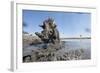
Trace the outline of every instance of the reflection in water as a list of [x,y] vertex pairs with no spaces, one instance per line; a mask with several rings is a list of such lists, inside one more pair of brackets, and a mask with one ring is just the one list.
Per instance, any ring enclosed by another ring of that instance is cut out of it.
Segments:
[[63,41],[65,42],[65,47],[67,48],[74,49],[81,48],[86,49],[90,49],[91,47],[91,40],[89,39],[74,39],[72,40],[67,40]]
[[[80,49],[78,48],[87,49],[91,49],[91,40],[89,39],[72,39],[74,40],[66,39],[68,40],[60,41],[63,43],[64,47],[66,50],[69,49]],[[36,45],[32,45],[24,48],[24,50],[27,49],[31,49],[29,50],[33,49],[37,49],[41,48],[41,46],[45,45],[43,44],[38,44]]]

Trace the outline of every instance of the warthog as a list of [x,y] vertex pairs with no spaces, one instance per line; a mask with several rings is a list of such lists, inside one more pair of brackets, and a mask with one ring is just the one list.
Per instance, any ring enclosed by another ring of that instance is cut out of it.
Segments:
[[44,24],[39,26],[43,28],[43,32],[42,30],[41,33],[36,32],[35,34],[40,38],[41,38],[41,40],[45,43],[53,43],[53,44],[61,42],[60,41],[59,36],[59,32],[56,27],[57,27],[53,19],[51,18],[50,18],[46,20],[42,23]]

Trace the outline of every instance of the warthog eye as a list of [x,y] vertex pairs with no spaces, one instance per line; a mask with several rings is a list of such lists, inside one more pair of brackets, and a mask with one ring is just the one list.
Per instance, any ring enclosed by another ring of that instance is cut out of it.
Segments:
[[50,31],[49,30],[50,34],[54,32]]
[[49,32],[52,33],[52,31]]

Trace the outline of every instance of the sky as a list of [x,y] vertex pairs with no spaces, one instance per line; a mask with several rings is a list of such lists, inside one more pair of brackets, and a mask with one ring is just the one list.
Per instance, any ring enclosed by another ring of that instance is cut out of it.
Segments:
[[57,26],[57,28],[60,34],[60,37],[79,37],[80,35],[85,36],[91,36],[91,15],[90,13],[76,12],[60,12],[52,11],[54,12],[49,11],[45,11],[29,10],[23,10],[23,14],[22,15],[23,19],[21,20],[23,20],[23,24],[26,24],[24,25],[23,26],[23,31],[25,31],[34,35],[36,35],[33,33],[37,32],[41,32],[42,30],[42,28],[38,26],[41,25],[42,25],[43,21],[49,18],[49,17],[54,19]]

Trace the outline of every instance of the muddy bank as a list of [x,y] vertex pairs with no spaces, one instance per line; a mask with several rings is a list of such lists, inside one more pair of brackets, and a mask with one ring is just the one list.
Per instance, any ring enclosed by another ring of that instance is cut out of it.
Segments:
[[[86,40],[81,40],[81,43],[80,40],[76,41],[77,40],[71,40],[71,41],[69,40],[65,41],[61,41],[59,45],[45,44],[43,44],[39,38],[34,36],[24,35],[23,40],[23,61],[24,63],[29,62],[36,62],[51,61],[62,61],[77,60],[84,60],[91,59],[91,46],[90,48],[91,44],[89,39],[88,41]],[[45,47],[48,47],[46,50]]]
[[[69,49],[69,48],[67,48],[66,49],[62,46],[60,49],[58,49],[57,48],[55,49],[54,46],[51,45],[49,45],[49,47],[46,49],[40,47],[38,49],[37,47],[33,47],[33,46],[31,47],[31,48],[28,48],[28,50],[26,50],[26,53],[27,55],[25,55],[25,53],[24,54],[23,62],[43,62],[43,61],[68,61],[68,60],[84,60],[84,59],[90,59],[90,50],[87,49],[77,48],[77,49]],[[30,57],[28,56],[30,54]],[[29,51],[29,49],[31,50]],[[27,51],[29,51],[28,53]],[[25,49],[24,52],[25,52]],[[33,47],[33,48],[32,47]]]

